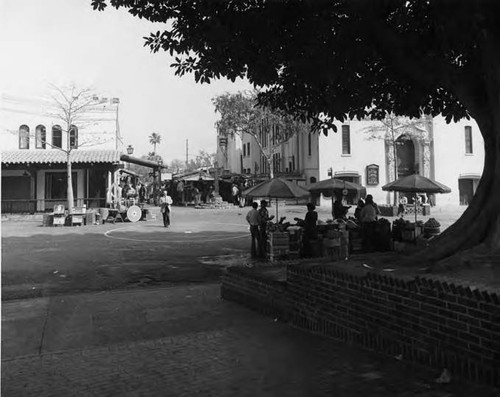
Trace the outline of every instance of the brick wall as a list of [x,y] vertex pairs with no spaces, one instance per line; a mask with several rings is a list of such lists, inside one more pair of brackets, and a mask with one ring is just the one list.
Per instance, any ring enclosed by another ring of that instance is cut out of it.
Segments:
[[287,266],[287,283],[268,279],[252,270],[244,267],[231,267],[223,278],[221,292],[223,298],[237,302],[266,314],[277,316],[299,327],[337,338],[391,355],[439,369],[448,368],[453,375],[498,386],[500,382],[500,298],[495,294],[422,278],[405,279],[343,269],[330,265],[309,265],[299,264]]
[[282,319],[288,311],[285,307],[286,298],[285,291],[286,287],[285,282],[271,279],[266,277],[252,269],[244,267],[234,266],[227,269],[226,273],[222,276],[221,293],[222,298],[239,303],[256,311]]
[[404,359],[439,368],[448,368],[453,374],[495,385],[500,385],[500,303],[497,295],[424,278],[405,280],[372,273],[357,275],[338,270],[330,266],[312,265],[308,266],[294,265],[287,269],[287,297],[290,309],[288,320],[296,325],[342,339],[395,356],[402,355]]

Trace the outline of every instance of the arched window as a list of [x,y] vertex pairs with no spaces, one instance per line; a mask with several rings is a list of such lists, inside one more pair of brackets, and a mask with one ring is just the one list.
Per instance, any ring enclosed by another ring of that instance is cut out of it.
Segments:
[[21,125],[19,128],[19,149],[29,149],[29,134],[30,128],[26,125]]
[[35,138],[36,144],[36,148],[39,149],[45,149],[46,147],[46,130],[45,126],[39,124],[36,128]]
[[75,125],[71,125],[69,132],[70,148],[74,148],[74,149],[78,148],[78,129]]
[[62,128],[58,125],[54,125],[52,128],[52,147],[58,148],[62,148]]

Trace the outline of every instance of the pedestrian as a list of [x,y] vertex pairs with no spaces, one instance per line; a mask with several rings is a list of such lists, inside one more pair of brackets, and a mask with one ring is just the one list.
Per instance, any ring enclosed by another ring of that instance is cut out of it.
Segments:
[[374,237],[377,219],[378,212],[378,208],[374,202],[372,195],[367,195],[364,206],[360,213],[361,225],[362,243],[362,247],[364,252],[371,252],[374,248]]
[[232,192],[233,204],[235,205],[239,205],[239,190],[236,184],[233,184],[232,187]]
[[258,210],[260,218],[259,229],[259,254],[260,258],[265,259],[267,251],[267,223],[274,218],[274,215],[269,216],[269,213],[267,209],[267,200],[261,200],[261,204],[259,210]]
[[177,184],[177,193],[179,204],[179,205],[183,205],[184,203],[185,198],[184,197],[184,183],[181,179]]
[[199,206],[200,205],[200,201],[201,197],[200,191],[198,187],[194,185],[193,188],[193,193],[195,204],[195,206]]
[[250,226],[251,242],[251,257],[254,258],[258,256],[258,248],[260,252],[259,234],[260,216],[258,209],[257,211],[258,206],[258,202],[252,202],[252,209],[246,214],[246,219]]
[[164,195],[160,197],[160,210],[162,214],[163,218],[163,223],[164,227],[169,227],[170,225],[171,206],[173,202],[172,198],[168,195],[168,191],[164,189],[163,194]]
[[139,183],[138,188],[139,199],[139,203],[141,203],[141,204],[145,202],[146,194],[146,188],[144,183]]
[[207,194],[209,202],[212,204],[215,202],[215,198],[214,191],[215,193],[214,186],[212,185],[210,185],[208,190],[208,194]]

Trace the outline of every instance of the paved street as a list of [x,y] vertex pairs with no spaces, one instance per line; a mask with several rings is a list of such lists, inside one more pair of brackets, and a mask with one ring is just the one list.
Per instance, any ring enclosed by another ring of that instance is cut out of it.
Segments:
[[[244,221],[246,210],[198,211],[188,208],[174,208],[174,225],[166,230],[158,219],[145,222],[70,228],[44,228],[32,220],[2,222],[2,396],[322,396],[496,396],[495,392],[475,385],[464,385],[455,378],[450,385],[439,385],[434,381],[440,372],[409,367],[394,358],[381,356],[343,343],[304,332],[219,298],[219,276],[228,264],[245,262],[248,248],[248,231]],[[289,220],[302,214],[302,206],[283,209]],[[321,211],[320,218],[328,219],[328,211]]]
[[220,299],[218,283],[205,285],[80,294],[5,302],[2,308],[2,396],[304,396],[496,396],[493,391],[459,383],[440,385],[434,382],[439,372],[413,368],[391,357],[385,357],[333,340],[309,334]]

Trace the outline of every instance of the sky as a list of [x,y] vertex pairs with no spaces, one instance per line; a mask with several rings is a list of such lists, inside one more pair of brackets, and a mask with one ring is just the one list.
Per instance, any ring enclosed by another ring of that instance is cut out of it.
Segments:
[[174,75],[175,70],[169,66],[173,60],[167,53],[152,54],[148,47],[144,47],[144,36],[163,28],[161,24],[154,24],[134,17],[122,9],[118,10],[108,6],[104,12],[93,11],[90,0],[0,0],[0,91],[6,94],[26,97],[46,95],[50,84],[64,86],[73,83],[82,88],[92,88],[97,95],[104,97],[116,97],[120,98],[119,117],[120,130],[124,146],[133,145],[135,156],[139,157],[153,150],[147,137],[154,131],[162,136],[162,141],[157,150],[167,164],[173,159],[185,160],[187,139],[189,159],[201,150],[216,152],[216,133],[214,124],[217,119],[211,99],[219,94],[251,89],[249,82],[240,80],[233,83],[227,80],[221,80],[202,85],[195,83],[193,75],[187,75],[180,78]]

